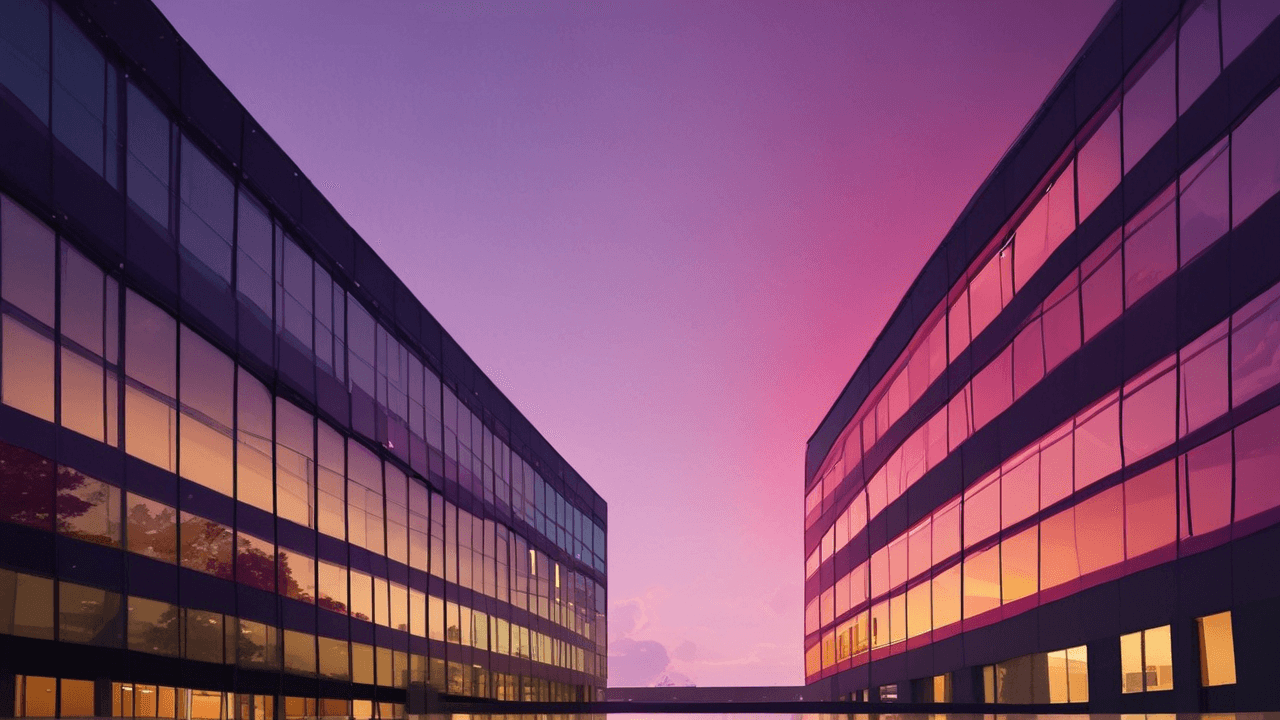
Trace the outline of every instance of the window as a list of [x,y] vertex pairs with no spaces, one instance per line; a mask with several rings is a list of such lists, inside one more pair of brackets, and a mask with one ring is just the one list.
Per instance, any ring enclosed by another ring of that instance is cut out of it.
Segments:
[[41,677],[17,675],[15,679],[15,715],[19,717],[55,717],[57,679],[50,677]]
[[[1183,457],[1184,465],[1181,478],[1183,510],[1180,516],[1180,537],[1184,540],[1227,527],[1231,523],[1232,501],[1232,433],[1226,433],[1188,452]],[[1188,549],[1184,542],[1183,551]]]
[[1016,230],[1014,237],[1013,259],[1014,263],[1014,278],[1019,289],[1024,286],[1043,262],[1075,228],[1075,181],[1074,163],[1069,163],[1065,169],[1048,185],[1040,199]]
[[1074,441],[1075,448],[1075,489],[1079,490],[1121,468],[1120,417],[1116,394],[1112,394],[1077,416]]
[[318,525],[320,532],[341,539],[346,539],[345,465],[345,441],[341,435],[321,420],[318,424],[317,444]]
[[1202,0],[1187,16],[1180,30],[1178,79],[1179,85],[1179,114],[1183,112],[1205,91],[1220,72],[1220,51],[1218,17],[1218,0]]
[[316,637],[311,634],[289,630],[285,630],[283,634],[284,668],[287,672],[309,675],[315,675],[317,667]]
[[242,532],[237,532],[236,574],[238,582],[270,592],[276,592],[276,565],[275,548],[272,542]]
[[1081,266],[1083,280],[1081,288],[1081,299],[1083,311],[1083,337],[1087,341],[1118,318],[1124,307],[1124,290],[1120,248],[1121,235],[1118,231],[1085,259]]
[[241,190],[238,205],[237,254],[237,290],[243,304],[265,325],[270,326],[273,315],[272,284],[272,225],[269,215],[249,194]]
[[1163,550],[1168,550],[1170,558],[1176,539],[1176,462],[1170,461],[1124,482],[1126,559],[1132,559]]
[[0,7],[0,83],[31,111],[41,124],[47,125],[49,121],[49,76],[50,58],[49,27],[50,17],[48,4],[42,0],[15,0]]
[[59,466],[57,478],[57,529],[60,534],[93,543],[116,547],[121,546],[121,490],[111,485],[91,478],[68,467]]
[[233,533],[228,526],[185,512],[181,513],[180,540],[180,557],[182,566],[229,580],[234,579],[233,571],[234,561]]
[[59,7],[53,14],[53,67],[52,126],[55,137],[113,187],[118,187],[116,90],[118,81],[118,73]]
[[970,551],[964,559],[964,618],[968,620],[983,613],[1000,607],[1001,601],[1000,568],[1000,549],[998,544],[977,552]]
[[1039,562],[1038,527],[1033,526],[1013,536],[1004,538],[1000,547],[1002,603],[1008,603],[1033,595],[1038,591]]
[[[1174,33],[1164,33],[1135,71],[1142,73],[1125,92],[1123,102],[1123,113],[1125,172],[1129,171],[1156,143],[1172,125],[1177,113],[1175,98],[1175,70]],[[1151,63],[1144,70],[1140,69],[1146,63]]]
[[49,640],[54,639],[54,580],[0,569],[0,633]]
[[1227,321],[1219,325],[1179,350],[1180,368],[1179,436],[1184,436],[1227,412],[1229,399],[1228,382]]
[[60,716],[64,718],[75,717],[91,717],[95,715],[94,708],[94,681],[64,679],[60,679]]
[[184,258],[217,288],[229,288],[231,281],[232,251],[232,236],[235,214],[235,189],[230,179],[183,135],[181,146],[181,192],[180,241]]
[[1280,436],[1280,406],[1235,428],[1235,511],[1234,518],[1237,523],[1280,505],[1280,485],[1274,481],[1280,469],[1280,447],[1276,443],[1276,438]]
[[238,622],[238,637],[236,645],[237,664],[242,667],[272,669],[279,668],[280,646],[279,631],[275,626],[241,619]]
[[127,134],[128,147],[127,164],[127,183],[129,199],[149,217],[164,235],[170,229],[170,211],[169,188],[171,143],[170,134],[171,122],[134,84],[128,83]]
[[236,457],[237,471],[237,497],[241,501],[269,512],[274,510],[272,468],[272,396],[265,386],[243,368],[239,368],[237,390],[237,438],[238,452]]
[[64,582],[58,582],[59,631],[58,640],[63,641],[113,647],[121,647],[123,643],[123,620],[120,595],[106,590]]
[[1080,646],[1072,648],[1014,658],[983,669],[985,698],[996,703],[1049,703],[1088,702],[1087,680],[1088,676],[1087,647]]
[[1253,42],[1258,35],[1280,12],[1280,7],[1265,1],[1229,0],[1222,4],[1222,15],[1221,19],[1223,60],[1225,66],[1229,66],[1236,57]]
[[49,531],[54,530],[54,466],[51,461],[35,453],[0,442],[0,520]]
[[1273,92],[1232,134],[1231,170],[1232,210],[1233,227],[1238,226],[1263,204],[1280,190],[1280,175],[1274,170],[1280,163],[1280,139],[1275,132],[1275,128],[1280,126],[1280,93]]
[[314,418],[283,398],[276,398],[276,466],[277,512],[280,517],[307,527],[315,527],[314,472]]
[[312,284],[313,280],[313,261],[292,239],[280,234],[277,245],[278,256],[277,269],[277,305],[280,309],[277,319],[277,327],[282,330],[282,338],[293,343],[308,359],[312,354],[314,325]]
[[382,485],[382,463],[375,455],[353,439],[348,439],[348,485],[347,489],[349,541],[379,555],[385,552]]
[[179,641],[180,633],[179,608],[171,604],[138,597],[128,597],[128,646],[131,650],[174,657],[179,656]]
[[973,417],[975,429],[983,427],[1001,413],[1012,403],[1013,397],[1012,354],[1011,348],[1006,348],[1002,353],[975,375],[971,384],[973,396]]
[[1224,139],[1181,174],[1179,181],[1179,207],[1180,261],[1184,266],[1226,233],[1229,227],[1229,209],[1228,140]]
[[1197,619],[1199,641],[1201,672],[1201,683],[1204,687],[1236,684],[1236,676],[1231,614],[1229,611]]
[[60,424],[66,428],[113,446],[119,444],[118,409],[119,397],[118,370],[113,367],[118,361],[118,285],[114,279],[105,277],[103,272],[64,241],[61,245],[61,369]]
[[348,595],[347,580],[347,568],[320,560],[317,564],[318,570],[318,603],[321,608],[345,615],[348,611],[347,604]]
[[181,326],[181,387],[181,475],[230,497],[233,492],[232,433],[235,368],[231,359],[186,327]]
[[177,325],[172,317],[130,290],[126,294],[126,403],[125,407],[126,449],[130,455],[172,472],[176,470],[176,440],[177,428],[174,398],[176,394]]
[[314,603],[316,596],[316,561],[311,557],[298,551],[279,547],[277,553],[277,567],[279,594],[306,603]]
[[1170,626],[1164,626],[1120,636],[1122,670],[1122,693],[1126,694],[1139,692],[1173,690],[1173,682],[1170,634]]
[[54,418],[53,396],[53,345],[50,328],[54,326],[54,300],[56,249],[53,232],[33,216],[4,196],[0,196],[0,282],[4,299],[29,316],[25,317],[5,312],[3,318],[3,375],[0,379],[0,394],[5,404],[52,422]]
[[1177,220],[1175,212],[1174,188],[1172,184],[1134,216],[1124,227],[1125,239],[1123,249],[1125,273],[1125,308],[1131,307],[1143,296],[1177,269]]
[[1119,108],[1116,108],[1080,150],[1077,157],[1079,215],[1082,222],[1109,196],[1119,183],[1121,174],[1120,131]]
[[1125,384],[1122,412],[1124,459],[1125,463],[1132,463],[1172,444],[1176,438],[1176,377],[1174,357],[1170,357]]
[[224,616],[218,613],[185,608],[181,610],[183,616],[184,656],[189,659],[215,663],[226,663],[224,652],[225,637],[224,626]]
[[349,680],[351,676],[349,646],[347,641],[318,636],[319,671],[321,676],[331,679],[342,680]]
[[1280,333],[1274,329],[1280,327],[1280,293],[1278,288],[1267,292],[1244,306],[1232,315],[1231,355],[1232,406],[1237,407],[1266,389],[1280,383]]
[[1124,558],[1124,523],[1122,486],[1115,486],[1081,503],[1074,508],[1076,545],[1080,576],[1085,576],[1092,572],[1119,564]]

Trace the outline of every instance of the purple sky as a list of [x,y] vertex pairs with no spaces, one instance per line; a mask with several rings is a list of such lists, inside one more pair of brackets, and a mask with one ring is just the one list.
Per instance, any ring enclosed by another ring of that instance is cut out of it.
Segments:
[[417,2],[310,0],[156,1],[178,30],[298,165],[556,448],[610,504],[610,685],[649,685],[665,674],[706,685],[801,684],[803,446],[929,254],[1068,64],[1112,0],[845,1]]

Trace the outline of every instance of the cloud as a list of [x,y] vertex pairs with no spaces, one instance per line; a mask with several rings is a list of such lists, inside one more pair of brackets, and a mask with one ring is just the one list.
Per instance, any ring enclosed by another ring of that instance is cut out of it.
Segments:
[[617,687],[638,687],[652,685],[669,665],[670,659],[667,649],[661,643],[650,640],[635,640],[628,638],[611,641],[609,647],[609,685]]
[[697,659],[698,649],[696,644],[689,640],[685,640],[673,650],[671,654],[675,659],[686,662],[692,662]]

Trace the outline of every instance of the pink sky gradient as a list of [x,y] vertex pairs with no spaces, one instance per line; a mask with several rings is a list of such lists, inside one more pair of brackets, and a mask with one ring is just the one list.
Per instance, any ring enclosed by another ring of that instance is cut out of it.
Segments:
[[847,1],[415,2],[311,0],[156,0],[166,16],[272,136],[530,420],[609,503],[610,685],[650,684],[666,673],[704,685],[799,684],[802,678],[802,490],[804,445],[926,259],[1090,33],[1112,0]]

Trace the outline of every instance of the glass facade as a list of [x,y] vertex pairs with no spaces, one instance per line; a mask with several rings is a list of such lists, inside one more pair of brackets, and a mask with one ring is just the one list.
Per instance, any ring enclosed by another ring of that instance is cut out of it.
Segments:
[[[221,87],[209,87],[194,56],[168,65],[132,55],[154,47],[98,42],[99,29],[165,24],[150,4],[87,11],[47,0],[0,3],[0,136],[46,147],[54,193],[30,181],[31,164],[0,151],[0,658],[0,699],[12,693],[16,715],[214,718],[391,717],[422,711],[417,690],[501,700],[587,700],[606,685],[606,506],[500,393],[340,219],[317,213],[314,189],[299,210],[300,176],[285,157],[264,151],[265,136]],[[229,106],[239,113],[232,141],[222,132]],[[178,110],[177,79],[184,99],[208,111]]]
[[[1280,462],[1280,373],[1274,372],[1280,306],[1280,261],[1272,247],[1280,230],[1280,65],[1268,60],[1266,77],[1226,100],[1227,86],[1242,64],[1272,55],[1280,34],[1280,5],[1190,0],[1160,11],[1118,4],[964,214],[809,444],[805,505],[805,675],[843,698],[890,685],[933,698],[932,678],[950,672],[956,701],[1079,703],[1109,711],[1233,709],[1238,696],[1211,688],[1247,682],[1239,650],[1241,618],[1229,612],[1240,596],[1193,592],[1202,569],[1249,545],[1280,555],[1280,494],[1274,481]],[[1073,108],[1074,135],[1062,132],[1062,107]],[[1123,71],[1084,60],[1113,54]],[[1231,690],[1270,697],[1263,684]],[[1280,590],[1252,597],[1280,606]],[[1125,592],[1150,604],[1130,610]],[[1084,87],[1095,87],[1096,107],[1087,105]]]

